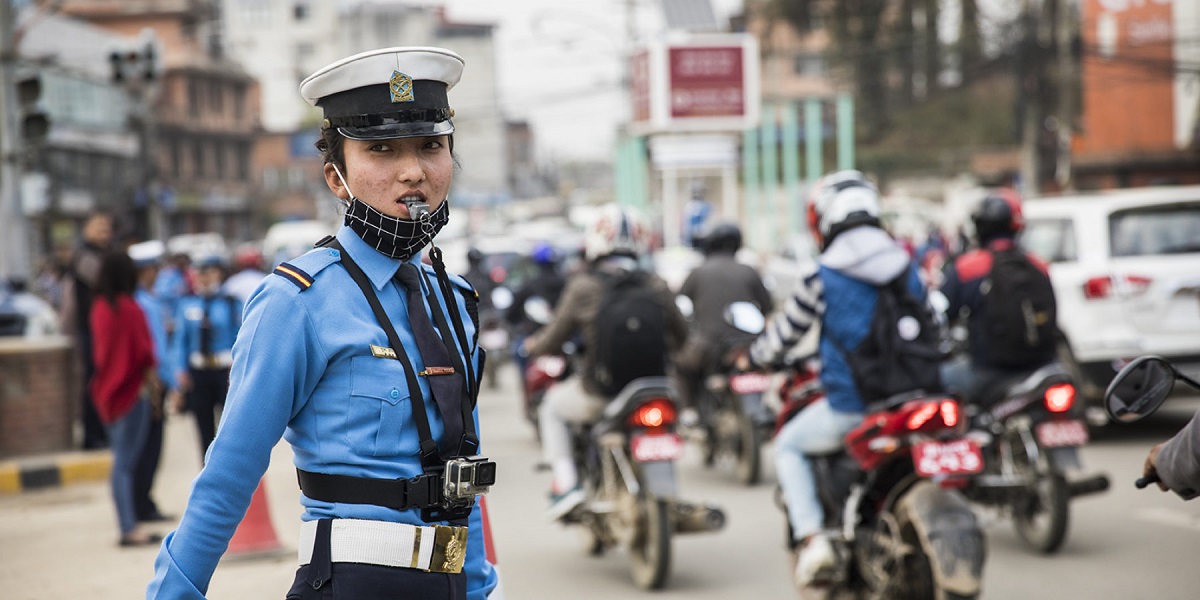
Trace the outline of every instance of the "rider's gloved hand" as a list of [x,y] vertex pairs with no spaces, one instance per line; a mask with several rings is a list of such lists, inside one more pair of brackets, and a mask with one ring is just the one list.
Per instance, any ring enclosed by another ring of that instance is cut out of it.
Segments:
[[1169,487],[1158,477],[1156,469],[1156,460],[1165,442],[1158,444],[1151,448],[1147,457],[1144,463],[1143,473],[1143,477],[1154,480],[1157,484],[1160,490],[1164,491],[1169,491]]

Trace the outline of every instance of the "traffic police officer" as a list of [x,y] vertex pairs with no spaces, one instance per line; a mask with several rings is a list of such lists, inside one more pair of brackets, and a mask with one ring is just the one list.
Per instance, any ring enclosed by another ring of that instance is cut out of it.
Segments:
[[495,464],[475,456],[479,446],[474,401],[483,360],[476,343],[474,293],[464,279],[446,274],[438,249],[431,249],[432,266],[422,265],[420,254],[448,219],[447,197],[453,171],[451,110],[446,93],[460,78],[463,62],[456,54],[439,48],[390,48],[353,55],[320,70],[301,82],[301,95],[325,112],[319,149],[325,154],[324,174],[330,190],[347,204],[345,226],[311,252],[279,265],[250,298],[234,351],[230,390],[221,426],[177,530],[165,538],[147,598],[200,598],[268,465],[272,448],[282,435],[292,446],[300,480],[303,506],[299,570],[287,598],[422,598],[483,600],[497,584],[497,575],[485,559],[480,506],[475,499],[495,480]]
[[198,273],[196,293],[180,299],[174,320],[177,325],[170,342],[175,385],[172,391],[172,402],[177,410],[183,407],[182,398],[186,396],[186,407],[193,415],[198,433],[202,460],[215,436],[218,409],[223,406],[228,390],[233,347],[240,325],[242,305],[239,300],[222,292],[221,287],[224,277],[224,260],[217,254],[202,256],[197,262]]

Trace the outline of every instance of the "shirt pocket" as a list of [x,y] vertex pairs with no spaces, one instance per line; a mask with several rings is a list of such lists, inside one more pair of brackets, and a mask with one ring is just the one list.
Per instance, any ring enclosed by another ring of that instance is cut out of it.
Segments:
[[365,356],[351,358],[350,406],[346,412],[345,436],[347,443],[358,452],[380,457],[416,455],[419,449],[419,436],[416,428],[410,426],[412,419],[412,407],[404,365],[396,360]]

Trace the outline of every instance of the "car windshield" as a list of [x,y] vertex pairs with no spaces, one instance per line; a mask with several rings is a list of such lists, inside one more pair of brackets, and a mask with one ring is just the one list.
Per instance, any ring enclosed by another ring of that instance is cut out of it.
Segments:
[[1133,209],[1114,213],[1110,218],[1110,239],[1114,257],[1189,253],[1200,252],[1200,201],[1190,203]]

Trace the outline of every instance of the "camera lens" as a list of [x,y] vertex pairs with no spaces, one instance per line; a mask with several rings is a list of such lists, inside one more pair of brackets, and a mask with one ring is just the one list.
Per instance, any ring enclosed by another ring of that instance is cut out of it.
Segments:
[[474,478],[476,486],[489,486],[494,485],[496,478],[496,462],[483,462],[476,465]]

